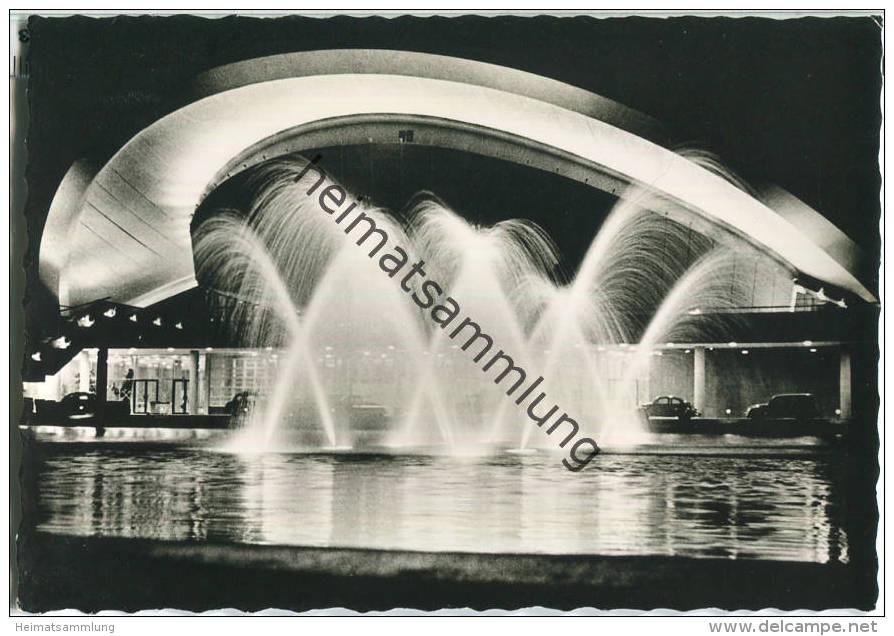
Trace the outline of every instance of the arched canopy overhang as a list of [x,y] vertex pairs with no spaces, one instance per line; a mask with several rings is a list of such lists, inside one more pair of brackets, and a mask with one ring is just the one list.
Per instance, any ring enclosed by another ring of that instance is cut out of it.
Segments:
[[251,60],[214,70],[197,79],[192,102],[143,129],[91,177],[82,163],[62,183],[51,208],[41,249],[41,275],[63,304],[75,305],[103,298],[143,307],[196,285],[190,231],[190,219],[206,195],[229,176],[281,153],[358,142],[397,142],[396,131],[412,125],[415,143],[455,148],[539,167],[618,194],[630,183],[648,188],[670,201],[680,213],[702,221],[703,231],[729,232],[741,237],[798,271],[874,302],[874,297],[859,280],[859,249],[820,214],[783,192],[762,203],[711,172],[659,145],[661,129],[650,119],[603,98],[551,80],[492,65],[431,55],[385,51],[322,51]]

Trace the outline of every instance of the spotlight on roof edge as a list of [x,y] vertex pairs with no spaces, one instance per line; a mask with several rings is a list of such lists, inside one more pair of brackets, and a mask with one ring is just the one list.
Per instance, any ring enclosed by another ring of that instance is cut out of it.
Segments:
[[178,322],[174,325],[175,327],[175,328],[179,330],[183,330],[183,326],[182,322]]
[[117,312],[115,308],[113,308],[115,307],[107,309],[104,313],[103,311],[103,316],[107,317],[108,318],[113,318],[116,316]]
[[67,349],[72,342],[65,337],[66,336],[62,336],[52,341],[52,347],[59,349]]
[[31,355],[32,360],[40,362],[41,360],[41,353],[38,351]]
[[77,320],[78,326],[82,328],[87,328],[92,327],[94,323],[95,325],[95,321],[88,313]]
[[152,322],[153,325],[158,326],[162,326],[162,321],[160,317],[156,317]]
[[137,322],[137,316],[136,314],[132,314],[129,318],[129,320],[133,322]]

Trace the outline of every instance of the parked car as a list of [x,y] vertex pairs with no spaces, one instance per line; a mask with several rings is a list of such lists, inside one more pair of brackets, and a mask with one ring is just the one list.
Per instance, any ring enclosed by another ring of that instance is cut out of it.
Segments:
[[[91,426],[95,424],[94,419],[97,415],[98,401],[96,394],[87,392],[74,392],[66,395],[59,401],[39,399],[32,400],[30,409],[25,412],[27,422],[34,425]],[[130,404],[128,400],[110,400],[105,403],[104,421],[112,423],[119,422],[130,415]]]
[[642,405],[641,408],[646,417],[676,417],[681,420],[688,420],[699,415],[699,411],[689,402],[674,396],[661,396],[654,399],[651,403]]
[[387,409],[383,406],[376,404],[352,404],[350,408],[349,422],[352,429],[365,430],[386,430],[389,421]]
[[232,416],[245,416],[253,410],[256,396],[252,391],[243,391],[238,393],[228,402],[224,408],[226,413]]
[[[43,413],[39,407],[37,412],[38,416],[44,416],[75,420],[89,419],[96,415],[98,402],[96,394],[85,392],[76,392],[65,395],[59,402],[44,402]],[[126,399],[122,400],[110,400],[105,403],[105,419],[110,420],[122,418],[130,415],[130,403]]]
[[807,420],[819,417],[819,411],[814,395],[807,393],[775,394],[767,403],[752,405],[746,412],[747,417],[753,419],[776,419],[781,418]]
[[65,395],[59,402],[59,412],[62,417],[72,420],[82,419],[86,419],[94,416],[96,411],[96,395],[92,393],[82,392],[76,392]]

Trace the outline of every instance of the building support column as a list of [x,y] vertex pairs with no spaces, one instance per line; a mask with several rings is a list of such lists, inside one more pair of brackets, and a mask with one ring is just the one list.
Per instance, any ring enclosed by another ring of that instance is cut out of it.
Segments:
[[852,374],[851,353],[843,347],[840,351],[839,380],[839,402],[840,416],[843,420],[852,417]]
[[794,312],[796,311],[798,295],[801,289],[799,285],[793,283],[790,302],[790,306],[789,311]]
[[199,387],[200,377],[199,354],[198,350],[191,350],[190,355],[188,409],[188,413],[192,415],[198,414],[199,398]]
[[107,399],[108,371],[108,348],[102,347],[98,349],[97,357],[96,378],[96,411],[97,423],[96,430],[97,436],[102,436],[104,429]]
[[90,360],[88,352],[83,350],[77,354],[78,366],[78,374],[79,378],[78,385],[78,391],[81,392],[86,393],[90,391]]
[[697,347],[692,351],[694,352],[693,363],[693,406],[705,416],[705,390],[706,386],[705,367],[705,356],[706,352],[704,347]]
[[212,356],[209,352],[204,355],[204,373],[202,377],[202,388],[204,396],[204,406],[206,414],[210,414],[211,402],[211,374]]

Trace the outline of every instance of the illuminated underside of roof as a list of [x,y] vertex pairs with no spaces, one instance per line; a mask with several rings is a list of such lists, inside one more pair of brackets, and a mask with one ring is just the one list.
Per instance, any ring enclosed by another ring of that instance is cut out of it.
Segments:
[[198,78],[192,95],[197,99],[139,132],[97,171],[80,161],[65,176],[51,207],[40,253],[41,277],[65,306],[105,299],[138,306],[150,305],[196,285],[190,230],[191,217],[208,193],[222,181],[275,153],[364,141],[377,142],[408,124],[419,130],[413,142],[455,148],[539,167],[620,195],[629,184],[650,188],[689,214],[749,242],[798,271],[874,302],[875,298],[859,279],[860,253],[855,244],[817,212],[778,189],[761,202],[720,177],[656,143],[662,141],[660,127],[653,120],[602,97],[548,79],[502,67],[448,57],[389,51],[345,50],[280,55],[221,67]]

